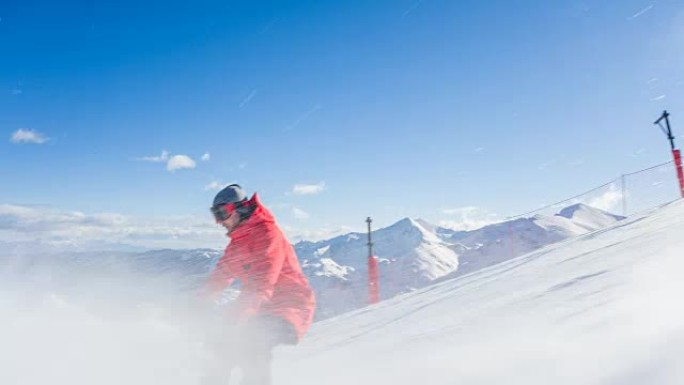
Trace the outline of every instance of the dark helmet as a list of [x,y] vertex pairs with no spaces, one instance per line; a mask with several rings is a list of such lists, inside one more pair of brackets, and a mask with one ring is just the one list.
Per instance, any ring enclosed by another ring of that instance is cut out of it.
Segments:
[[216,221],[220,222],[226,219],[235,211],[240,215],[240,221],[242,221],[249,217],[254,212],[255,206],[248,203],[249,201],[243,189],[237,184],[233,184],[226,187],[215,196],[211,211]]
[[240,185],[236,184],[232,184],[219,191],[214,199],[212,207],[215,207],[223,205],[245,201],[247,197],[244,191]]

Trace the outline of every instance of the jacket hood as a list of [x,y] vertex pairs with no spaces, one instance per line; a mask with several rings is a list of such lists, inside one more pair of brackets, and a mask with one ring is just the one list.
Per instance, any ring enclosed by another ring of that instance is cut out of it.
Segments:
[[257,193],[254,193],[252,197],[249,200],[249,204],[253,206],[254,210],[252,214],[235,228],[229,235],[232,238],[246,235],[256,225],[260,223],[275,223],[275,219],[271,212],[264,206],[262,204]]

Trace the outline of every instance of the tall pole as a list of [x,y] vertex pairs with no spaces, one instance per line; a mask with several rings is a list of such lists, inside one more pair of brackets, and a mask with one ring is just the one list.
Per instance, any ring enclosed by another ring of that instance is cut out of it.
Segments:
[[[682,168],[682,162],[680,150],[675,148],[674,137],[671,128],[669,118],[670,114],[666,111],[664,111],[660,118],[655,121],[654,124],[658,125],[667,137],[669,139],[673,156],[678,179],[679,183],[680,192],[680,196],[684,199],[684,172]],[[666,123],[664,128],[662,124],[663,120]]]
[[[663,131],[669,140],[671,145],[671,149],[675,151],[674,137],[672,134],[671,126],[670,125],[669,118],[670,114],[666,111],[663,111],[663,113],[659,119],[655,121],[654,125],[655,124],[660,126],[662,131]],[[666,124],[666,127],[663,127],[661,123],[664,120]]]
[[379,302],[379,285],[378,278],[379,274],[378,263],[377,259],[373,254],[373,245],[371,231],[371,226],[372,220],[369,216],[366,220],[368,228],[368,273],[369,295],[369,303],[374,304]]

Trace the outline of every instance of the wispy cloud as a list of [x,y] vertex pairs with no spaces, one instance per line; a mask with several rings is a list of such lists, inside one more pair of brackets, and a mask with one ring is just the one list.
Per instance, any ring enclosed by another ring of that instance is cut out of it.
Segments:
[[171,217],[153,218],[133,217],[117,213],[88,213],[40,207],[0,204],[0,242],[40,241],[63,245],[68,244],[84,244],[91,242],[122,243],[146,247],[219,247],[225,242],[223,230],[216,228],[211,217]]
[[649,5],[637,12],[631,16],[626,19],[629,21],[633,20],[641,16],[654,8],[654,4],[651,4]]
[[291,124],[284,129],[286,131],[292,130],[298,126],[316,112],[321,109],[321,105],[316,105],[308,111],[299,117]]
[[638,157],[647,151],[643,148],[639,148],[631,154],[629,154],[630,157],[634,157],[634,158]]
[[276,23],[280,21],[280,19],[278,18],[274,18],[276,19],[271,20],[268,24],[259,31],[260,34],[264,34],[268,32],[274,27]]
[[142,161],[155,162],[167,162],[169,158],[169,153],[165,150],[163,150],[161,154],[158,156],[147,156],[139,158],[136,159]]
[[301,209],[297,207],[293,207],[292,209],[292,213],[294,217],[298,220],[307,220],[310,218],[310,214]]
[[[309,229],[291,226],[287,225],[283,225],[283,229],[286,234],[288,239],[293,243],[304,240],[309,241],[318,241],[328,239],[355,231],[349,226],[328,226],[318,227],[315,229]],[[356,231],[362,231],[360,228]]]
[[606,211],[610,212],[614,212],[616,208],[618,208],[622,201],[623,196],[621,192],[617,188],[615,185],[611,185],[609,189],[602,194],[598,196],[588,199],[585,203],[590,206]]
[[405,10],[402,15],[402,17],[406,17],[411,13],[415,11],[423,2],[425,0],[417,0],[413,2],[410,7]]
[[598,209],[613,213],[615,213],[622,203],[623,195],[619,189],[617,184],[613,183],[604,190],[596,195],[592,195],[574,199],[573,200],[564,202],[555,206],[557,208],[563,208],[573,204],[581,203]]
[[23,93],[23,91],[22,90],[18,88],[15,88],[11,90],[12,95],[19,95]]
[[227,184],[216,181],[213,181],[211,182],[205,186],[204,190],[206,191],[213,190],[220,190],[225,187],[227,186]]
[[99,214],[87,215],[81,212],[75,211],[61,211],[50,209],[16,205],[0,204],[0,230],[12,230],[22,232],[58,231],[76,226],[92,227],[108,227],[121,224],[125,221],[123,215],[113,214]]
[[296,184],[292,189],[292,193],[296,195],[314,195],[322,193],[325,190],[326,186],[325,182],[321,182],[317,184]]
[[241,109],[251,101],[257,94],[257,89],[253,89],[242,101],[239,105],[240,110]]
[[551,159],[537,166],[539,170],[545,170],[552,167],[557,163],[557,159]]
[[476,212],[481,209],[477,208],[479,207],[471,206],[466,206],[468,207],[452,208],[446,208],[441,210],[443,214],[452,215],[464,215],[470,213]]
[[205,161],[209,161],[211,157],[210,154],[211,153],[206,152],[208,153],[203,154],[203,157],[202,155],[201,160],[207,162]]
[[18,144],[22,143],[35,144],[41,144],[46,143],[48,139],[41,134],[31,129],[23,129],[23,128],[14,132],[11,137],[11,142]]
[[499,220],[497,215],[479,207],[471,206],[455,208],[446,208],[441,210],[443,214],[445,214],[456,218],[450,218],[441,220],[437,223],[442,227],[460,231],[468,231],[477,229],[496,222]]
[[653,98],[651,98],[651,101],[658,101],[662,100],[666,98],[666,95],[660,95],[658,96],[657,96]]
[[171,172],[182,169],[192,169],[196,167],[196,163],[193,159],[186,155],[175,155],[168,160],[167,166],[167,170]]

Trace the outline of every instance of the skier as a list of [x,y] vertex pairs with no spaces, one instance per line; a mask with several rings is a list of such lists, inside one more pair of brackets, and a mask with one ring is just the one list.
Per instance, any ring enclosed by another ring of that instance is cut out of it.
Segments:
[[234,184],[223,189],[216,195],[211,209],[216,221],[227,230],[227,235],[231,240],[210,276],[204,288],[205,299],[215,300],[220,293],[236,279],[240,281],[242,291],[227,313],[232,325],[227,325],[225,334],[216,343],[223,352],[223,362],[218,362],[220,371],[207,378],[212,383],[226,384],[230,369],[236,366],[242,368],[244,385],[270,385],[270,363],[273,348],[278,345],[296,345],[306,333],[312,322],[315,309],[315,298],[312,290],[302,271],[293,248],[279,227],[270,211],[261,204],[256,193],[249,200],[240,185]]

